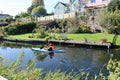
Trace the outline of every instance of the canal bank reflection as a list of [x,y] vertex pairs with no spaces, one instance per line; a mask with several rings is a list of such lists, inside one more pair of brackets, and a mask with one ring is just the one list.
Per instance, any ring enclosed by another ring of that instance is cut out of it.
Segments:
[[47,56],[47,54],[42,53],[38,52],[34,52],[35,55],[37,60],[39,61],[43,61]]

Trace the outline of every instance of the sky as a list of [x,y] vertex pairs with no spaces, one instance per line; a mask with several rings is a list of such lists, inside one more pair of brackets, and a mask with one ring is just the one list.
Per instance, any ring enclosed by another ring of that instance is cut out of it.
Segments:
[[[14,16],[22,12],[27,12],[27,8],[32,4],[32,0],[0,0],[0,13],[7,14]],[[67,3],[70,1],[68,0],[44,0],[45,5],[45,9],[46,9],[48,13],[54,12],[54,7],[58,2],[62,2]]]

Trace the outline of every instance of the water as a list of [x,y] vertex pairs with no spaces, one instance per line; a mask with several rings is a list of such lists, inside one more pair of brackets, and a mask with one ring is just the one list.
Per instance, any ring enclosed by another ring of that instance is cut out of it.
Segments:
[[82,70],[86,72],[90,72],[92,74],[90,75],[97,74],[100,72],[103,72],[105,75],[108,72],[105,67],[108,62],[110,58],[110,54],[115,54],[114,58],[119,59],[120,59],[120,54],[119,56],[120,49],[113,49],[109,50],[105,49],[101,49],[83,48],[72,47],[62,46],[56,46],[56,48],[61,49],[66,51],[65,53],[61,53],[47,54],[43,54],[39,52],[36,52],[31,49],[33,47],[38,47],[41,45],[35,45],[21,44],[0,42],[0,56],[3,56],[6,62],[6,64],[8,64],[17,60],[17,59],[20,54],[20,53],[24,52],[24,56],[21,64],[23,68],[29,60],[34,59],[35,61],[35,68],[42,68],[43,70],[43,72],[52,71],[59,69],[62,71],[71,72],[73,70],[75,72],[80,72],[78,71]]

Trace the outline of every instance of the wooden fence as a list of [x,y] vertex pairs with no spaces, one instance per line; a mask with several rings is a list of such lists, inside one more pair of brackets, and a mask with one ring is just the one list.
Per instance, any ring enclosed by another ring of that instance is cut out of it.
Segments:
[[75,17],[76,13],[74,12],[65,14],[58,15],[54,15],[41,17],[37,17],[37,21],[46,21],[50,20],[63,19],[71,18]]

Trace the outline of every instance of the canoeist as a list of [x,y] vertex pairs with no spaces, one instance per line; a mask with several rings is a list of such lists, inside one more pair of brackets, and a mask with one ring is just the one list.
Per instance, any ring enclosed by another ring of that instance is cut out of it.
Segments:
[[54,50],[55,46],[51,43],[49,45],[48,51],[50,51]]

